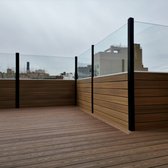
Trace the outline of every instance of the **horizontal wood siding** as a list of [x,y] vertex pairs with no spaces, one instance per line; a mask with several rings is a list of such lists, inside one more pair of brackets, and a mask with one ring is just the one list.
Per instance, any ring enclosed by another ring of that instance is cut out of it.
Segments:
[[15,80],[0,80],[0,108],[14,108],[15,106]]
[[135,97],[136,125],[136,130],[155,129],[162,127],[168,127],[168,73],[155,73],[145,72],[147,73],[141,72],[136,72],[135,75]]
[[75,88],[75,81],[71,80],[21,80],[20,83],[20,106],[23,107],[32,107],[51,106],[57,106],[64,105],[62,106],[69,105],[74,105],[74,98],[75,92],[74,94]]
[[118,128],[123,130],[128,131],[128,85],[127,74],[119,74],[115,75],[111,75],[102,77],[98,77],[94,78],[94,115],[105,122]]
[[89,78],[85,79],[82,79],[77,81],[77,103],[80,109],[81,110],[88,113],[91,113],[91,79]]

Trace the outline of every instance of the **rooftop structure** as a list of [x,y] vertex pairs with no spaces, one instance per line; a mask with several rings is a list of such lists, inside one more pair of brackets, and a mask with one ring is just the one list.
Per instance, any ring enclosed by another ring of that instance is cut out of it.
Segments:
[[[121,72],[126,72],[128,67],[127,64],[128,66],[127,60],[128,62],[128,51],[127,47],[115,46],[110,46],[110,48],[109,48],[103,52],[99,52],[95,54],[95,64],[94,68],[95,70],[95,75],[103,75],[116,73]],[[142,57],[142,49],[140,46],[140,44],[136,44],[134,45],[135,61],[135,66],[134,64],[135,71],[148,71],[148,68],[147,68],[143,66]]]

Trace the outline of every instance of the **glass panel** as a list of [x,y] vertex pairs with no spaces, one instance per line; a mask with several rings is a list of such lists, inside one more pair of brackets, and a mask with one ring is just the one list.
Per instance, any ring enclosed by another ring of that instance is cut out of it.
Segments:
[[89,49],[83,53],[80,55],[79,54],[78,61],[78,79],[84,78],[91,77],[91,49]]
[[141,71],[160,72],[168,72],[168,49],[167,45],[168,41],[168,26],[165,26],[147,23],[137,22],[135,22],[135,31],[134,36],[135,40],[135,71]]
[[15,54],[1,53],[0,54],[0,95],[1,93],[0,100],[0,108],[11,108],[15,107]]
[[0,68],[0,79],[15,79],[15,54],[4,53],[0,53],[0,63],[1,61]]
[[20,58],[20,78],[23,79],[59,79],[70,80],[74,79],[74,74],[75,66],[74,68],[75,59],[71,57],[63,57],[47,56],[29,55],[21,55]]
[[94,66],[94,72],[95,76],[98,76],[112,74],[122,72],[126,72],[127,70],[128,55],[127,52],[127,25],[124,25],[119,29],[111,34],[106,38],[95,45],[95,49]]

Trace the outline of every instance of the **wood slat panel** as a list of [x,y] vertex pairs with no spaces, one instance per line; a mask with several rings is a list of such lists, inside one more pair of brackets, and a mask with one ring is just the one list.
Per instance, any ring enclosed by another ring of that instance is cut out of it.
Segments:
[[121,82],[104,82],[98,83],[94,82],[94,88],[110,89],[112,88],[113,89],[127,89],[128,88],[127,84],[128,86],[127,81],[123,81]]
[[109,108],[103,107],[100,105],[94,105],[95,112],[96,111],[101,111],[110,116],[120,120],[128,122],[128,115],[125,113],[120,112]]
[[163,72],[158,73],[154,72],[135,72],[135,79],[138,80],[153,81],[160,81],[165,80],[163,81],[168,81],[168,77],[167,73],[161,73]]
[[15,80],[0,80],[0,109],[3,108],[14,108],[15,106]]
[[81,111],[86,113],[90,115],[91,111],[91,109],[89,108],[83,107],[85,106],[80,106],[79,108]]
[[86,101],[82,101],[80,98],[78,104],[79,102],[79,106],[80,105],[86,106],[91,108],[91,103]]
[[0,80],[0,88],[9,88],[10,89],[11,88],[15,88],[15,80]]
[[164,81],[164,79],[161,81],[154,81],[140,80],[135,80],[135,88],[137,89],[141,88],[140,89],[144,88],[142,89],[150,89],[148,88],[154,89],[158,89],[158,85],[160,89],[168,89],[168,81]]
[[61,83],[57,83],[56,81],[54,85],[54,83],[50,84],[45,83],[43,84],[40,83],[40,81],[34,81],[34,84],[33,82],[29,83],[28,84],[25,80],[24,82],[20,82],[20,84],[22,87],[29,88],[56,88],[56,87],[60,88],[58,87],[63,88],[67,88],[67,87],[71,88],[75,86],[74,83],[75,82],[68,83],[63,83],[65,84]]
[[94,99],[102,100],[106,100],[107,102],[111,102],[120,104],[124,105],[128,105],[128,98],[124,97],[114,96],[104,95],[98,94],[94,94]]
[[91,113],[91,79],[89,78],[85,79],[81,79],[77,81],[77,100],[79,108],[83,111],[89,113]]
[[80,84],[81,83],[91,83],[91,78],[86,78],[84,79],[78,79],[78,83]]
[[8,103],[8,101],[11,102],[9,101],[13,102],[14,101],[15,103],[15,94],[13,94],[13,95],[9,93],[9,95],[6,95],[2,94],[0,98],[0,101],[4,101],[3,102],[7,101]]
[[141,88],[142,89],[136,89],[135,91],[135,95],[138,97],[168,97],[168,89],[164,88],[166,89],[161,89],[157,88],[153,89],[149,88],[145,89]]
[[43,85],[48,84],[46,85],[54,84],[55,86],[55,82],[57,84],[66,84],[64,85],[69,84],[69,85],[73,84],[72,81],[74,80],[61,80],[63,79],[59,80],[60,79],[52,80],[54,79],[50,80],[49,79],[45,80],[39,80],[41,79],[38,80],[34,79],[36,80],[30,79],[32,80],[25,80],[21,79],[20,82],[21,83],[29,84],[33,84],[34,86],[35,82],[37,85],[40,81],[41,85],[45,84]]
[[156,113],[160,113],[158,112],[163,113],[167,113],[168,109],[167,111],[168,107],[168,105],[153,105],[155,104],[151,105],[139,106],[136,106],[136,114],[141,114]]
[[128,123],[121,120],[117,119],[114,117],[108,115],[101,111],[95,111],[94,115],[99,119],[110,125],[119,129],[126,132],[128,131]]
[[113,82],[120,81],[127,81],[128,79],[128,77],[127,73],[121,73],[123,74],[119,74],[115,75],[117,74],[105,76],[97,77],[94,78],[94,82],[101,82],[99,83],[104,82],[110,82],[115,81]]
[[[95,77],[93,86],[94,88],[94,111],[93,116],[96,116],[106,122],[108,121],[109,124],[113,124],[119,126],[121,123],[121,127],[125,129],[128,129],[128,92],[127,79],[127,75],[125,72],[124,74],[120,74],[104,76],[100,77]],[[90,110],[90,115],[91,113],[91,83],[90,79],[88,80],[83,79],[83,80],[78,81],[78,105],[82,108],[80,109],[85,109],[85,111]],[[126,123],[124,127],[122,124],[122,122]]]
[[94,88],[94,93],[97,94],[106,95],[117,96],[124,97],[128,97],[128,90],[126,89],[106,89]]
[[[31,107],[42,107],[57,106],[66,106],[74,104],[74,101],[65,99],[64,100],[52,101],[53,100],[43,101],[44,100],[36,101],[21,101],[21,103],[20,107],[29,107],[31,104]],[[63,102],[66,101],[66,104]]]
[[120,129],[122,128],[124,131],[129,129],[128,128],[128,91],[127,78],[127,74],[115,74],[117,75],[112,75],[94,78],[94,113],[98,118],[103,120],[103,121]]
[[89,114],[91,114],[91,106],[88,106],[81,104],[80,103],[79,107],[81,111],[86,112]]
[[79,87],[86,88],[91,88],[91,83],[81,83],[83,84],[78,84]]
[[55,106],[62,105],[74,105],[74,95],[75,85],[73,80],[21,80],[20,83],[20,99],[21,107],[29,107],[40,106],[40,102],[41,104],[41,106],[50,106],[57,105]]
[[89,113],[91,113],[91,99],[87,99],[85,98],[81,99],[81,96],[79,100],[78,98],[78,105],[81,111]]
[[135,105],[143,105],[141,106],[146,105],[167,105],[168,103],[168,97],[136,97],[135,101]]
[[91,93],[82,92],[78,92],[79,98],[81,97],[86,98],[84,97],[91,99]]
[[138,72],[140,73],[135,73],[135,105],[136,117],[136,128],[137,130],[150,129],[156,129],[159,127],[163,127],[168,126],[164,123],[167,122],[168,124],[168,77],[168,73],[145,73],[141,72],[143,73]]
[[115,109],[117,111],[122,112],[128,114],[128,106],[127,105],[123,105],[116,103],[112,102],[108,102],[105,100],[99,100],[95,99],[94,102],[95,105],[102,105],[100,106],[105,107],[111,109]]
[[[52,105],[74,105],[74,100],[75,82],[72,80],[20,80],[20,106],[23,107],[47,106]],[[0,97],[0,108],[11,108],[15,107],[15,80],[0,80],[0,91],[2,90]]]
[[1,99],[0,104],[0,109],[7,108],[7,109],[10,108],[15,108],[15,101],[11,100],[3,101]]
[[167,121],[168,123],[168,115],[165,113],[160,113],[162,112],[158,113],[154,113],[156,114],[150,113],[145,115],[143,114],[137,114],[136,117],[136,122],[139,122],[137,123],[142,122],[148,122],[146,123],[151,122],[161,121],[159,122],[163,121]]
[[140,123],[140,122],[136,124],[136,130],[144,130],[142,131],[147,130],[156,130],[162,128],[163,129],[168,128],[168,122],[166,121],[159,121],[157,122],[144,122]]
[[91,88],[86,88],[78,87],[78,92],[82,92],[91,93]]

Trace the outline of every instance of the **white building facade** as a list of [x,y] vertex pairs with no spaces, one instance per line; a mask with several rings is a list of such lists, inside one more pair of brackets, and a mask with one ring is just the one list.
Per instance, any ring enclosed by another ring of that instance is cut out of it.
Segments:
[[[128,48],[126,47],[115,46],[111,46],[111,47],[103,52],[96,53],[95,55],[94,62],[94,66],[95,76],[111,74],[116,73],[123,72],[127,72],[128,66]],[[140,46],[140,44],[134,44],[134,67],[135,71],[148,71],[148,68],[146,68],[143,66],[142,59],[142,50]]]

